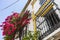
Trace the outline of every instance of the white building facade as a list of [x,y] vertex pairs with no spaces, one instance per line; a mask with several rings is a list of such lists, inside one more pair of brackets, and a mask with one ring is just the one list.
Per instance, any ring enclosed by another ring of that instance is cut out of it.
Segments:
[[[54,3],[53,9],[51,9],[52,12],[49,11],[44,17],[37,17],[38,19],[36,20],[37,27],[40,27],[36,29],[40,30],[41,32],[40,34],[41,34],[42,40],[58,40],[60,37],[57,39],[54,38],[53,36],[55,36],[57,34],[60,33],[60,25],[59,24],[60,23],[60,14],[59,11]],[[30,3],[26,10],[29,10],[32,15],[32,10],[34,10],[34,14],[36,14],[41,6],[44,4],[44,2],[46,2],[46,0],[38,0],[35,2],[35,4],[34,4],[34,9],[32,9],[32,5],[31,5],[32,1]],[[34,27],[33,27],[33,20],[31,19],[30,24],[28,26],[30,28],[28,30],[30,30],[33,31]],[[59,0],[50,0],[54,2],[58,5],[58,8],[60,8],[60,5],[59,4],[60,4],[60,1]],[[48,23],[46,19],[47,19],[47,17],[50,17],[48,18]],[[54,13],[57,14],[54,16]],[[55,17],[57,15],[57,17]],[[51,39],[48,38],[51,38]],[[52,13],[50,14],[50,13]],[[49,21],[49,20],[51,20]],[[50,21],[52,21],[50,22]],[[44,10],[44,9],[43,10]],[[55,18],[54,17],[55,17]],[[58,17],[58,18],[57,17]],[[50,18],[50,19],[49,18]],[[57,18],[57,19],[56,19]],[[38,22],[37,21],[38,21]],[[57,26],[56,25],[57,25]],[[56,27],[55,27],[56,26]],[[40,28],[40,29],[39,28]],[[58,36],[57,37],[58,37]],[[51,37],[52,37],[52,38]]]
[[[60,4],[59,6],[60,2],[60,0],[49,0],[52,2],[49,2],[48,7],[46,4],[46,6],[40,13],[37,17],[36,20],[36,26],[38,31],[39,29],[40,33],[40,37],[38,38],[41,38],[43,40],[59,40],[60,38],[60,36],[59,36],[56,35],[59,34],[60,35],[60,16],[59,9],[57,9],[60,8]],[[44,5],[47,0],[36,0],[35,4],[34,2],[34,7],[32,10],[32,1],[34,0],[31,0],[24,12],[27,10],[32,14],[32,12],[34,9],[34,14],[36,15],[40,10],[39,9]],[[34,31],[33,19],[31,19],[30,22],[30,24],[28,24],[28,30],[33,31]],[[44,12],[50,5],[50,4],[54,4],[54,6],[47,12],[46,13],[44,16],[41,16]],[[53,3],[54,1],[57,5],[57,6]],[[58,6],[58,8],[56,7]],[[46,8],[46,9],[45,10],[45,8]],[[41,14],[41,15],[40,16],[40,14]],[[32,17],[32,16],[31,15],[31,17]],[[55,37],[56,37],[56,38],[55,39]]]

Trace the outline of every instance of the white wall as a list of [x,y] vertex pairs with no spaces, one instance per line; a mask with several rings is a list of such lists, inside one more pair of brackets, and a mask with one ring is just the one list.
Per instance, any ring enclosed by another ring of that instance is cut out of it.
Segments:
[[[54,1],[58,6],[60,9],[60,0],[54,0]],[[58,15],[60,19],[60,14],[59,10],[54,11],[58,14]],[[55,9],[56,9],[55,5],[54,8]]]
[[31,14],[32,12],[32,10],[34,10],[34,13],[36,13],[40,7],[40,6],[39,2],[41,1],[37,0],[34,5],[34,9],[33,9],[32,8],[32,4],[31,6],[32,0],[26,10],[30,10]]
[[[34,4],[34,9],[32,9],[32,6],[31,3],[29,5],[26,10],[30,10],[31,15],[32,14],[32,10],[34,10],[34,14],[36,14],[37,11],[38,11],[38,10],[42,6],[38,3],[41,1],[37,0],[36,3]],[[30,20],[30,24],[28,25],[29,28],[28,28],[29,30],[33,31],[33,20],[32,19]],[[53,1],[58,4],[58,7],[60,8],[60,1],[58,0]],[[59,15],[60,18],[60,14],[58,10],[56,10],[56,13]],[[43,32],[42,33],[43,33],[44,31],[42,30]],[[42,21],[42,20],[39,20]],[[54,8],[55,9],[55,7]],[[31,1],[32,2],[32,1]]]
[[55,3],[58,4],[59,9],[60,7],[60,0],[54,0]]
[[[32,11],[34,10],[34,14],[37,12],[40,7],[40,6],[39,2],[41,1],[37,0],[35,4],[34,3],[34,8],[33,10],[32,8],[32,4],[31,6],[32,0],[26,10],[29,10],[32,15]],[[33,24],[33,20],[31,18],[30,23],[29,25],[28,23],[28,27],[30,28],[27,29],[33,31],[34,27]]]
[[39,3],[40,3],[40,0],[37,0],[34,6],[34,11],[35,15],[37,11],[38,11],[41,6]]

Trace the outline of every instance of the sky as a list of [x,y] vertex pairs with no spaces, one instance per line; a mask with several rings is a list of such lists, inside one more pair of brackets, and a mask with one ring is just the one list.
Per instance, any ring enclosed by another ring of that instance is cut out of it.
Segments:
[[[19,1],[17,2],[13,5],[7,8],[6,7],[10,5],[16,1],[18,1],[16,0],[0,0],[0,24],[2,24],[2,23],[5,19],[7,16],[11,15],[13,11],[16,12],[20,13],[24,7],[27,1],[28,0],[18,0]],[[0,27],[0,40],[3,40],[2,31]]]

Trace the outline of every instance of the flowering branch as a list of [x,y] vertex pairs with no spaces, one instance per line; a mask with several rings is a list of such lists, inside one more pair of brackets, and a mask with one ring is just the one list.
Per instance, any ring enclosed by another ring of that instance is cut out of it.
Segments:
[[20,30],[24,28],[24,26],[28,24],[31,18],[28,18],[29,14],[29,11],[27,11],[23,14],[26,14],[21,18],[19,14],[20,13],[15,13],[17,12],[13,13],[13,15],[8,16],[2,24],[2,25],[0,25],[1,26],[2,26],[3,34],[4,37],[5,35],[4,39],[7,40],[14,40],[15,34]]

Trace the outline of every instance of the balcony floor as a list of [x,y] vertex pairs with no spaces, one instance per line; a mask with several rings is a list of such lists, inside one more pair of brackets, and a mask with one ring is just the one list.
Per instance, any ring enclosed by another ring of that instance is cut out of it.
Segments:
[[53,36],[48,39],[49,40],[60,40],[60,32],[57,33]]
[[60,28],[59,28],[52,33],[44,38],[42,39],[45,40],[56,40],[60,39]]

